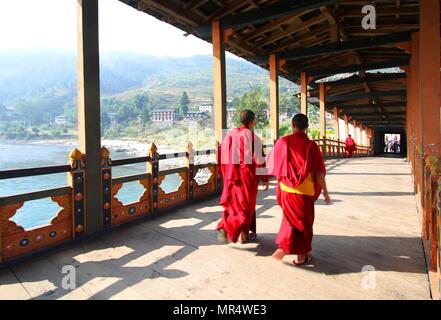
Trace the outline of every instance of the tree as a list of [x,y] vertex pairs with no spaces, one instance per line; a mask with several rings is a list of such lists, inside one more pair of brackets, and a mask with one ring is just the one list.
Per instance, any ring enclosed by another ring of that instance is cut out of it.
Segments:
[[190,102],[189,98],[186,92],[184,91],[180,99],[178,112],[181,116],[185,116],[188,112],[188,110]]
[[250,110],[255,113],[256,121],[256,128],[261,129],[265,128],[269,123],[267,114],[268,106],[264,98],[262,88],[257,87],[246,93],[241,97],[234,119],[234,123],[238,126],[240,125],[240,112],[244,110]]
[[149,108],[145,107],[144,107],[141,112],[140,114],[141,122],[144,124],[148,123],[150,121],[151,117]]

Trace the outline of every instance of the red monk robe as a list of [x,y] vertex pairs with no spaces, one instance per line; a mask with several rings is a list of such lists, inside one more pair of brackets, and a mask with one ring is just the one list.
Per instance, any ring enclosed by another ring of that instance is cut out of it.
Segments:
[[[244,124],[242,126],[231,131],[223,140],[218,153],[218,160],[220,171],[223,181],[223,189],[220,202],[224,209],[221,219],[217,227],[217,230],[223,229],[228,239],[236,243],[241,233],[248,235],[251,227],[255,219],[255,210],[259,179],[267,182],[268,178],[265,174],[261,176],[256,175],[256,168],[265,166],[263,155],[263,146],[261,140],[249,129]],[[258,149],[262,154],[253,152]]]
[[321,188],[315,178],[315,173],[320,171],[324,175],[326,170],[322,156],[318,146],[315,142],[309,139],[304,131],[298,131],[293,134],[280,138],[276,143],[268,158],[269,174],[277,177],[277,200],[283,211],[283,218],[279,233],[276,239],[279,248],[286,253],[300,255],[306,255],[312,250],[311,246],[313,235],[314,209],[314,204],[321,192]]
[[351,158],[352,158],[353,152],[355,152],[356,148],[356,146],[355,142],[351,136],[348,136],[345,141],[345,149],[348,157]]

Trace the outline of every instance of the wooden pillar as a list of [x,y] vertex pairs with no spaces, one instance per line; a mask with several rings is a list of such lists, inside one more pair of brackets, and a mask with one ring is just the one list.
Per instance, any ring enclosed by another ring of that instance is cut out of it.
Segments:
[[339,125],[338,108],[336,107],[333,108],[334,120],[334,124],[335,138],[338,142],[340,139],[340,129]]
[[356,144],[358,144],[357,137],[357,121],[355,120],[353,120],[353,139]]
[[413,165],[412,165],[414,176],[414,188],[418,198],[421,198],[421,188],[422,184],[421,177],[422,166],[421,153],[419,150],[421,146],[420,141],[421,114],[420,109],[420,70],[419,57],[420,53],[419,48],[419,32],[414,32],[411,37],[411,45],[412,51],[409,69],[410,79],[407,79],[409,87],[412,93],[411,96],[411,102],[412,106],[410,119],[412,128],[411,135],[413,149],[412,152]]
[[349,135],[349,117],[346,115],[344,115],[345,129],[345,136],[346,134],[345,138],[347,138]]
[[440,156],[441,137],[440,124],[440,98],[441,94],[440,89],[441,85],[440,80],[440,59],[441,55],[440,46],[440,4],[438,0],[426,0],[420,2],[420,54],[419,58],[420,62],[420,86],[421,90],[420,99],[421,121],[421,143],[423,147],[422,151],[425,157],[429,155]]
[[364,147],[363,138],[363,126],[361,122],[359,124],[360,134],[360,139],[359,137],[360,142],[360,145],[363,145]]
[[[432,156],[439,157],[441,153],[440,108],[441,85],[440,80],[440,60],[441,56],[440,43],[440,4],[438,0],[425,0],[420,2],[419,66],[420,77],[419,81],[420,93],[419,105],[420,113],[420,145],[421,168],[420,171],[422,184],[423,234],[428,241],[430,237],[430,223],[436,223],[430,213],[431,209],[432,203],[428,203],[430,196],[426,196],[431,189],[429,176],[424,174],[426,171],[425,165],[427,156]],[[434,267],[434,261],[432,260],[432,267]]]
[[272,136],[271,137],[274,141],[278,139],[279,121],[279,92],[278,69],[278,60],[276,54],[271,54],[269,59],[270,75],[270,124],[271,132]]
[[213,55],[214,60],[213,63],[213,76],[214,114],[214,121],[216,140],[221,143],[223,137],[222,130],[227,128],[227,112],[226,83],[226,73],[225,52],[223,34],[220,21],[214,21],[212,24],[212,33]]
[[85,213],[86,217],[85,226],[86,234],[91,234],[103,228],[101,203],[102,204],[101,167],[100,163],[101,159],[100,106],[99,51],[98,12],[98,0],[77,0],[78,28],[78,51],[77,64],[78,86],[78,150],[85,155],[85,188],[86,192],[85,197]]
[[308,108],[307,107],[307,76],[306,72],[301,72],[301,113],[307,115]]
[[326,121],[325,102],[325,84],[320,82],[319,87],[319,96],[320,116],[320,129],[321,137],[324,138],[326,137]]

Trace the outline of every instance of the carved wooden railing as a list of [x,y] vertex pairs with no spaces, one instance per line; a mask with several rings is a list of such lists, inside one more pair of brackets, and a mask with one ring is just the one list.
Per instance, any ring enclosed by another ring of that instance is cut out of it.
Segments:
[[[189,142],[186,152],[166,154],[158,154],[156,145],[152,144],[148,156],[116,160],[112,161],[109,151],[105,148],[101,149],[102,187],[102,225],[104,230],[127,222],[146,217],[214,195],[220,190],[221,181],[218,175],[217,163],[194,164],[195,157],[205,155],[215,154],[217,150],[207,150],[195,151]],[[70,153],[68,165],[0,171],[0,180],[66,172],[68,176],[68,185],[64,187],[11,196],[0,197],[0,263],[9,261],[83,237],[87,231],[85,207],[85,201],[86,197],[84,180],[85,164],[83,160],[84,156],[79,150],[75,149]],[[12,219],[17,212],[26,202],[48,198],[62,207],[48,224],[36,228],[26,229],[16,223]],[[144,188],[142,193],[137,201],[124,205],[118,198],[118,193],[124,184],[137,181]],[[146,163],[146,173],[116,178],[112,178],[112,168],[136,163]],[[175,191],[167,192],[160,187],[167,176],[177,174],[182,181]],[[166,170],[159,170],[159,162],[164,159],[185,158],[185,166]],[[206,181],[200,184],[195,179],[200,170],[207,170]]]
[[[319,139],[313,139],[318,145],[321,151],[325,158],[342,158],[346,157],[345,143],[343,141],[326,138]],[[372,149],[368,146],[356,145],[356,149],[353,156],[371,156],[373,153]]]

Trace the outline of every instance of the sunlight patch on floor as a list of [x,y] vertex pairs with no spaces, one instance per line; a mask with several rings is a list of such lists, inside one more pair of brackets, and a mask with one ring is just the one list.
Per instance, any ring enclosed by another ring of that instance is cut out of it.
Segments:
[[93,262],[101,262],[106,261],[112,259],[119,259],[133,252],[133,249],[126,246],[120,246],[118,247],[108,248],[90,251],[86,253],[77,255],[77,256],[72,257],[80,263]]
[[186,219],[174,219],[166,222],[160,225],[160,227],[168,229],[170,228],[183,227],[194,226],[202,222],[202,220],[201,219],[193,218],[188,218]]
[[185,246],[176,246],[166,245],[158,249],[153,250],[126,263],[121,267],[143,267],[151,265],[158,262],[158,261],[166,258],[172,256]]

